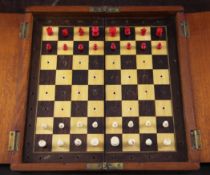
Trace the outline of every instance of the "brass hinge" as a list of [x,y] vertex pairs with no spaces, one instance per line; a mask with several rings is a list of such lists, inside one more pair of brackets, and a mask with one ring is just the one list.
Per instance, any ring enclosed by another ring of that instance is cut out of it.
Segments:
[[182,21],[180,25],[182,32],[183,36],[187,38],[190,36],[189,29],[189,27],[187,21]]
[[17,131],[10,131],[9,134],[9,138],[8,151],[17,151],[18,150],[19,142],[19,134],[21,134]]
[[89,11],[92,12],[96,12],[99,13],[97,12],[102,13],[116,13],[120,12],[120,11],[119,7],[107,6],[92,6],[94,7],[90,7]]
[[101,163],[88,163],[87,166],[87,170],[122,170],[123,168],[123,163],[117,163],[119,162],[115,163],[111,163],[103,162]]
[[27,37],[28,33],[29,23],[28,22],[24,22],[20,24],[20,27],[19,36],[21,39],[25,39]]
[[194,149],[198,150],[201,149],[201,135],[200,130],[191,130],[191,138],[193,150]]

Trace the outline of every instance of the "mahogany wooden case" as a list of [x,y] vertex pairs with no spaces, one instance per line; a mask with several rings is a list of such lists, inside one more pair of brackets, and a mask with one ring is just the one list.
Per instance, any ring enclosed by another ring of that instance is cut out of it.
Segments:
[[[0,36],[2,53],[1,62],[1,74],[0,79],[2,92],[0,98],[1,110],[2,114],[0,127],[2,131],[0,134],[2,141],[0,152],[0,162],[10,164],[12,170],[21,171],[63,171],[74,170],[78,171],[87,170],[110,170],[114,169],[125,170],[188,170],[199,169],[200,162],[210,162],[209,156],[205,156],[209,151],[208,147],[209,141],[207,141],[209,129],[206,128],[208,122],[207,117],[209,111],[207,99],[210,93],[205,90],[209,81],[203,82],[205,76],[210,73],[207,67],[200,67],[206,60],[209,62],[207,45],[208,41],[204,39],[204,34],[198,32],[209,24],[199,23],[204,16],[208,21],[210,17],[210,13],[201,14],[185,15],[182,7],[175,6],[163,7],[159,6],[155,7],[135,7],[131,6],[125,7],[96,7],[71,6],[67,7],[31,7],[27,9],[25,14],[19,14],[15,15],[9,14],[0,14],[0,30],[5,31],[5,35]],[[103,167],[103,165],[82,163],[25,163],[23,160],[23,151],[26,119],[27,103],[27,98],[31,95],[28,91],[28,86],[30,71],[32,34],[33,28],[33,18],[39,16],[59,16],[66,15],[78,17],[97,15],[103,17],[142,16],[149,17],[172,16],[176,24],[176,35],[181,85],[185,132],[187,147],[187,160],[182,162],[132,162],[116,165],[110,164]],[[8,151],[9,131],[15,131],[19,135],[18,149],[13,151]],[[201,133],[205,135],[205,139],[200,138],[203,144],[201,149],[195,149],[194,137],[193,132],[201,129]],[[19,38],[19,25],[23,22],[27,22],[28,28],[23,39]],[[194,43],[198,44],[197,40],[199,35],[203,35],[203,41],[199,41],[199,45],[203,45],[201,54],[198,62],[197,54]],[[189,28],[191,32],[189,37],[186,36],[186,31],[182,26],[189,20]],[[205,29],[208,37],[210,36],[210,32],[209,27]],[[7,43],[10,44],[10,50],[7,49]],[[205,91],[206,96],[202,95]],[[201,27],[199,28],[197,22]],[[10,35],[11,31],[13,35]],[[13,36],[13,39],[9,38]]]

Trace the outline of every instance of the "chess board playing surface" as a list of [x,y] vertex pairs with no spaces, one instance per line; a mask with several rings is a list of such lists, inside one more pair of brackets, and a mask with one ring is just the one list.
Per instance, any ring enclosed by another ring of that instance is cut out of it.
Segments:
[[101,162],[105,161],[116,162],[163,161],[183,161],[186,157],[184,153],[186,149],[182,114],[181,94],[179,84],[178,63],[176,52],[175,32],[169,19],[154,20],[130,19],[111,19],[98,19],[90,20],[86,19],[52,20],[41,20],[35,24],[33,43],[31,80],[29,93],[29,106],[26,131],[26,141],[24,157],[25,162]]

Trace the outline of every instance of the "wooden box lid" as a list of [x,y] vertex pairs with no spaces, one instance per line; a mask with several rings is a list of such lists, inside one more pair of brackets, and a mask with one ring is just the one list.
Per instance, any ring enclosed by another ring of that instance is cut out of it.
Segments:
[[189,29],[188,48],[190,62],[190,66],[191,72],[193,90],[195,115],[197,127],[200,131],[201,135],[201,147],[200,162],[210,162],[210,88],[209,90],[210,84],[210,22],[209,24],[210,18],[210,12],[203,12],[201,13],[186,14],[186,18],[188,25]]
[[0,119],[0,137],[1,141],[0,148],[0,163],[9,163],[10,161],[11,152],[8,152],[8,141],[9,131],[13,129],[16,122],[16,102],[18,98],[16,93],[18,84],[18,79],[21,77],[17,77],[17,72],[19,68],[20,61],[21,47],[21,41],[19,38],[19,29],[20,24],[23,20],[24,14],[0,14],[0,33],[1,31],[0,38],[0,85],[0,114],[1,112]]

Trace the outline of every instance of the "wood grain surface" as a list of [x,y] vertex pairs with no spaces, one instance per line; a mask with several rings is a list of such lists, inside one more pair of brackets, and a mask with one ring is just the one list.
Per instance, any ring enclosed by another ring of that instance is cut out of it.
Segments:
[[[32,6],[26,8],[26,12],[40,13],[47,12],[52,12],[56,13],[60,12],[64,13],[65,12],[73,12],[71,13],[78,12],[90,12],[90,9],[92,9],[88,6]],[[143,6],[116,6],[119,8],[119,12],[151,12],[168,13],[175,13],[178,11],[183,11],[183,7],[181,6]],[[102,5],[101,7],[103,7]]]
[[[63,164],[53,163],[40,163],[42,164],[36,163],[38,164],[33,163],[17,164],[16,163],[11,165],[11,169],[17,171],[63,171],[67,171],[71,170],[72,171],[76,170],[78,172],[83,171],[86,169],[87,165],[82,163],[78,164],[79,163],[67,163]],[[193,163],[185,162],[178,162],[180,163],[174,162],[160,163],[156,163],[150,162],[152,163],[126,163],[123,165],[123,169],[126,170],[165,170],[163,171],[172,170],[196,170],[200,168],[199,164],[192,162]]]
[[181,25],[182,22],[186,20],[185,17],[184,13],[177,13],[176,17],[177,29],[177,41],[178,47],[179,63],[180,71],[181,77],[180,75],[181,81],[182,94],[183,102],[184,114],[185,128],[186,138],[188,150],[188,158],[190,162],[198,162],[199,164],[199,154],[200,152],[194,149],[191,142],[191,138],[190,134],[191,130],[197,129],[196,128],[196,124],[194,111],[192,87],[192,82],[191,78],[189,62],[188,47],[187,38],[183,35]]
[[188,40],[189,50],[189,54],[191,70],[192,82],[193,85],[194,103],[196,120],[197,126],[201,131],[202,150],[201,151],[201,162],[210,162],[210,126],[209,128],[210,122],[210,92],[209,88],[210,84],[210,39],[210,12],[203,13],[199,13],[189,14],[186,15],[189,25],[190,32],[190,36]]
[[20,57],[20,47],[21,41],[19,38],[19,26],[22,20],[24,15],[20,14],[0,14],[0,29],[1,33],[0,38],[0,46],[1,44],[0,51],[0,115],[0,138],[1,142],[0,147],[0,163],[10,163],[10,158],[11,152],[8,152],[8,140],[9,132],[13,127],[16,121],[16,117],[15,110],[17,97],[16,94],[18,85],[17,78],[17,72],[20,68],[16,65],[19,61]]
[[[26,113],[27,106],[28,86],[29,73],[30,61],[31,49],[32,29],[33,28],[32,23],[33,18],[30,13],[26,13],[23,20],[28,23],[28,28],[26,36],[22,41],[21,44],[21,50],[19,59],[16,66],[18,68],[16,80],[17,86],[16,94],[15,115],[15,122],[13,128],[15,130],[19,132],[20,133],[19,138],[19,145],[18,150],[13,153],[12,157],[11,162],[18,162],[22,161],[22,156],[23,150],[25,129]],[[31,95],[33,94],[28,94]]]

